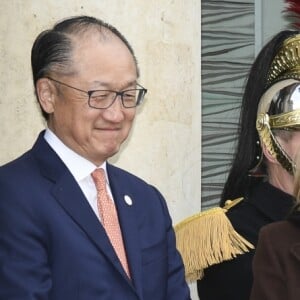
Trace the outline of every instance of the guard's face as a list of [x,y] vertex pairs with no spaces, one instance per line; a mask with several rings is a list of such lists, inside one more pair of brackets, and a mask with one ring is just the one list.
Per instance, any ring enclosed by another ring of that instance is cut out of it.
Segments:
[[281,145],[284,150],[293,161],[296,162],[297,160],[297,156],[299,152],[300,148],[300,130],[294,130],[296,131],[287,132],[283,135],[279,135],[277,138]]
[[[50,85],[55,86],[52,104],[48,110],[50,114],[49,127],[66,145],[83,157],[98,165],[116,153],[130,132],[135,115],[136,108],[123,108],[120,97],[107,109],[95,109],[88,106],[88,95],[84,93],[56,83],[52,81],[48,81]],[[133,88],[136,88],[137,72],[135,63],[131,54],[127,48],[120,40],[115,37],[99,41],[99,37],[95,33],[83,39],[77,41],[73,55],[75,74],[68,76],[55,75],[57,80],[86,91],[91,90],[109,90],[120,91]]]

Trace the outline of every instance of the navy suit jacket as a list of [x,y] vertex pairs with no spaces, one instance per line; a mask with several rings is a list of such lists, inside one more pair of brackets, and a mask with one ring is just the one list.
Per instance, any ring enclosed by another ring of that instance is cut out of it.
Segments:
[[[165,201],[157,190],[132,174],[108,164],[107,170],[121,225],[131,276],[131,281],[126,275],[102,226],[75,180],[64,164],[44,139],[42,132],[33,148],[19,158],[5,165],[0,168],[0,300],[98,300],[102,299],[133,300],[181,300],[190,299],[188,287],[184,279],[184,270],[181,258],[175,247],[175,239],[171,221]],[[124,199],[126,194],[134,201],[129,206]]]

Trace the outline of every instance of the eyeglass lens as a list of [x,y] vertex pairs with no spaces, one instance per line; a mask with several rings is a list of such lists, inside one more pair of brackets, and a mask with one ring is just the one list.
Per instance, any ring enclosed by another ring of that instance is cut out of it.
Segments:
[[142,89],[130,89],[132,90],[128,90],[121,92],[117,92],[105,90],[100,90],[94,91],[90,94],[89,101],[89,105],[94,108],[107,108],[112,105],[112,104],[116,99],[119,95],[121,97],[122,103],[125,108],[131,108],[136,106],[140,103],[145,93],[146,92]]

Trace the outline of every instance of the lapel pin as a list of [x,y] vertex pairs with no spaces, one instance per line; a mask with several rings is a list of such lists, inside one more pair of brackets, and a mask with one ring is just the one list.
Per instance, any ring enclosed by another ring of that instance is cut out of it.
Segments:
[[133,203],[131,198],[129,197],[131,196],[126,195],[125,194],[124,199],[127,204],[127,205],[131,206]]

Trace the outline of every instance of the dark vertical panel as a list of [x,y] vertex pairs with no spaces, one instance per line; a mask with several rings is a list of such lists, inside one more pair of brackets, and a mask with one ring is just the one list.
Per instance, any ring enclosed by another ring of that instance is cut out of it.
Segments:
[[236,139],[236,134],[243,89],[246,77],[254,58],[254,1],[218,1],[202,0],[202,122],[202,210],[218,203],[233,155]]

